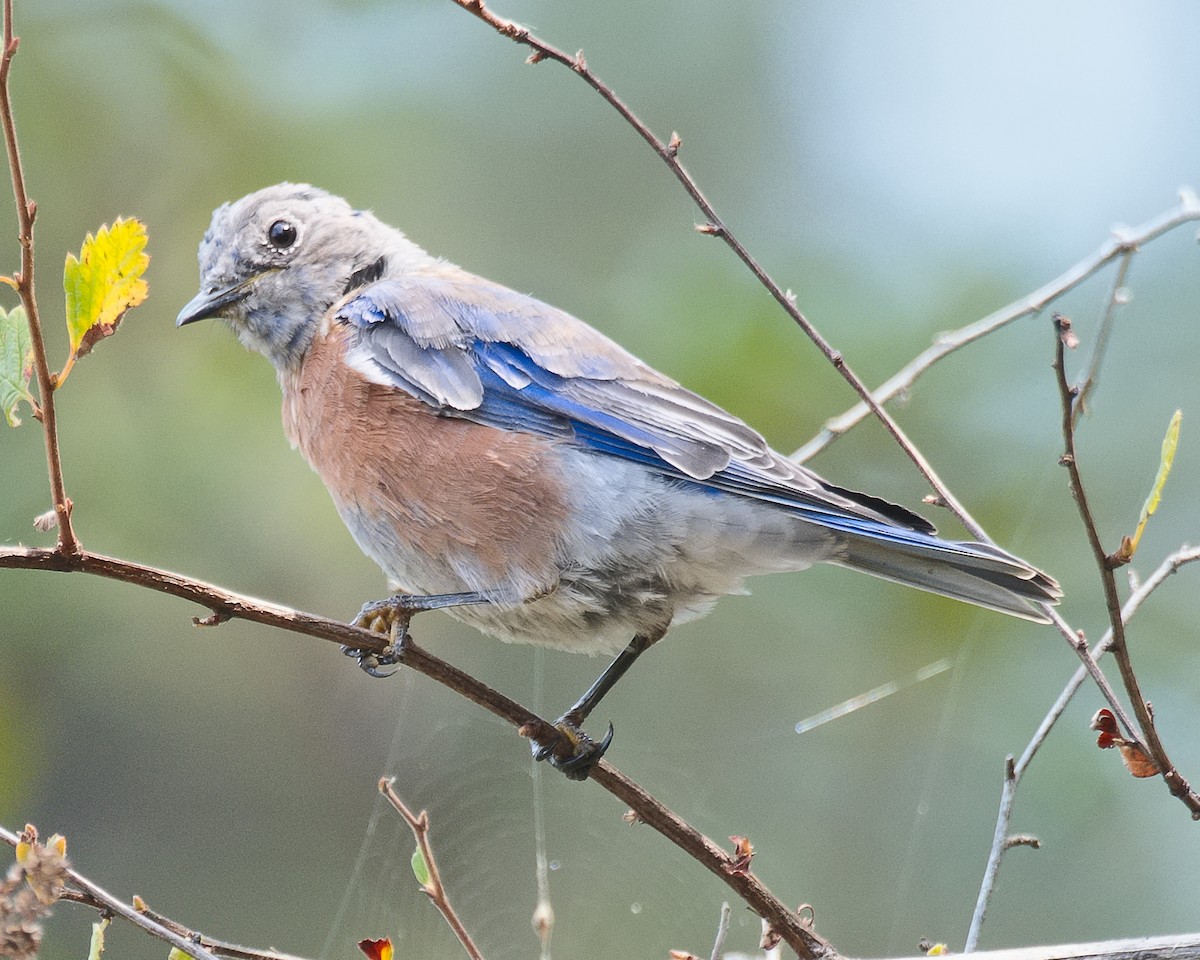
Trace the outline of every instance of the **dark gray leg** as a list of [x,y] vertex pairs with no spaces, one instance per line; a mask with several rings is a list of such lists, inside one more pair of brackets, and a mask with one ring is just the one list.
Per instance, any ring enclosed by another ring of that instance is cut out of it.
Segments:
[[[604,754],[611,743],[614,731],[611,722],[603,739],[597,743],[582,731],[581,727],[593,710],[640,656],[665,634],[665,629],[651,634],[635,636],[624,650],[616,657],[572,707],[553,724],[561,737],[555,743],[543,744],[536,741],[532,744],[535,760],[547,760],[570,779],[585,780],[591,768]],[[569,748],[569,754],[564,757],[563,743]]]

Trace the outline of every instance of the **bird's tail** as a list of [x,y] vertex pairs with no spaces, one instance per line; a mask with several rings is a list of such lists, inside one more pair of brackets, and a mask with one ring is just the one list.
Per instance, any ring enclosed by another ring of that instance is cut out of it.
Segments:
[[1050,622],[1039,604],[1058,602],[1063,592],[1054,579],[1000,548],[979,542],[952,542],[915,532],[902,537],[882,539],[849,536],[844,540],[845,552],[835,563],[893,581],[1035,622]]

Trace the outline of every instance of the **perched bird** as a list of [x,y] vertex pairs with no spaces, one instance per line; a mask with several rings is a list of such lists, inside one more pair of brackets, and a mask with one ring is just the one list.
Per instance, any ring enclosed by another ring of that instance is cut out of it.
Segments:
[[[904,508],[831,484],[775,451],[750,426],[653,369],[574,316],[432,256],[375,216],[312,186],[283,183],[219,207],[199,247],[200,292],[178,315],[179,327],[211,316],[225,319],[243,343],[274,363],[282,389],[284,431],[321,477],[357,544],[405,595],[392,604],[399,611],[445,607],[450,614],[502,639],[590,653],[622,651],[596,683],[558,723],[571,755],[563,760],[562,742],[536,748],[579,779],[612,737],[595,744],[578,730],[588,713],[637,656],[677,624],[701,616],[722,595],[740,591],[744,576],[832,563],[1030,620],[1046,621],[1042,606],[1062,596],[1054,579],[994,545],[939,540],[931,523]],[[383,664],[364,655],[360,662],[373,673]],[[360,623],[387,604],[365,606]]]

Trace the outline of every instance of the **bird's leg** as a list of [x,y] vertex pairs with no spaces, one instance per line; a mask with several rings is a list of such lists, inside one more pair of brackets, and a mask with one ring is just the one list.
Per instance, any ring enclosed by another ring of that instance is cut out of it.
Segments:
[[363,670],[373,677],[389,677],[396,671],[383,669],[401,663],[404,645],[408,640],[408,627],[412,617],[418,613],[465,605],[495,603],[514,605],[533,602],[554,592],[558,586],[554,583],[525,596],[515,596],[500,589],[485,591],[424,595],[396,594],[385,599],[365,603],[351,624],[377,633],[390,635],[391,641],[388,648],[380,653],[345,646],[341,649],[348,656],[356,659]]
[[485,593],[475,592],[464,592],[421,596],[417,595],[398,594],[385,599],[366,603],[352,622],[354,626],[390,636],[391,641],[387,649],[380,653],[344,646],[342,652],[356,660],[361,668],[372,677],[389,677],[396,671],[385,669],[401,662],[403,647],[408,638],[408,627],[412,617],[417,613],[463,605],[493,602],[497,597]]
[[601,700],[628,670],[641,654],[665,634],[664,629],[648,634],[635,636],[624,650],[616,657],[572,707],[555,722],[554,726],[559,736],[555,741],[549,743],[533,742],[532,749],[535,760],[547,760],[570,779],[585,780],[591,768],[604,754],[612,741],[614,731],[610,722],[606,735],[597,743],[581,730],[582,725]]

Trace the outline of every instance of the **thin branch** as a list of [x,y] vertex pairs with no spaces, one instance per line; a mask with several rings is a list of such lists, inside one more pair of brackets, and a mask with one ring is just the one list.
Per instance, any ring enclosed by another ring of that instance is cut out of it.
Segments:
[[[992,846],[981,884],[981,888],[972,917],[963,952],[970,953],[976,950],[983,921],[995,887],[1003,855],[1009,847],[1007,841],[1018,778],[1015,764],[1011,755],[1005,759],[1004,778],[997,821],[994,833]],[[1083,672],[1081,667],[1078,672]]]
[[932,488],[939,502],[953,512],[974,537],[988,543],[992,542],[983,529],[951,492],[923,455],[876,399],[840,353],[824,337],[799,309],[793,294],[781,288],[735,236],[679,160],[680,138],[673,133],[668,143],[656,136],[615,92],[589,69],[581,51],[572,56],[538,38],[523,26],[493,13],[482,0],[452,0],[455,4],[476,16],[502,35],[533,50],[528,62],[535,63],[548,59],[556,61],[574,72],[616,110],[665,163],[704,216],[705,222],[697,226],[698,231],[707,235],[720,237],[861,398],[864,405],[877,417]]
[[[1008,842],[1015,791],[1037,752],[1089,674],[1082,665],[1076,671],[1042,721],[1015,765],[1010,756],[1006,761],[1004,782],[993,841],[964,948],[968,953],[976,950],[986,912],[995,888],[1001,861],[1009,846]],[[1184,546],[1167,557],[1151,575],[1133,591],[1121,610],[1121,621],[1127,625],[1150,595],[1183,566],[1200,560],[1200,549]],[[1097,658],[1109,649],[1114,635],[1111,627],[1092,650],[1092,657]]]
[[800,957],[831,957],[836,955],[829,943],[822,938],[795,912],[786,909],[769,918],[764,911],[766,904],[778,901],[753,873],[725,869],[735,863],[734,858],[603,760],[591,771],[591,778],[620,799],[636,812],[638,819],[644,819],[644,810],[653,810],[652,825],[669,840],[687,851],[712,873],[724,881],[760,916],[766,918],[769,924]]
[[12,0],[3,0],[3,49],[0,55],[0,120],[7,152],[18,221],[18,237],[21,249],[21,270],[12,276],[26,313],[34,356],[34,365],[38,382],[39,402],[35,414],[42,423],[53,507],[58,520],[58,549],[69,556],[80,548],[70,520],[71,503],[66,494],[59,448],[54,394],[55,386],[49,367],[35,293],[34,276],[34,222],[37,210],[35,202],[28,198],[10,97],[9,78],[13,59],[20,44],[12,29]]
[[[1024,317],[1036,314],[1115,260],[1130,256],[1141,247],[1180,226],[1200,219],[1200,196],[1190,190],[1182,190],[1180,204],[1137,227],[1119,231],[1094,252],[1042,287],[987,316],[952,332],[938,334],[932,345],[907,364],[875,390],[872,395],[876,403],[883,404],[910,390],[922,375],[939,361],[960,349]],[[827,421],[822,430],[793,454],[794,459],[805,462],[829,446],[872,412],[865,403],[860,403]]]
[[[195,619],[196,624],[213,625],[237,618],[381,654],[389,645],[379,634],[243,595],[182,575],[84,551],[66,557],[53,549],[0,547],[0,567],[87,573],[133,584],[194,602],[212,611],[211,616]],[[727,883],[756,913],[781,932],[791,948],[804,958],[836,957],[833,947],[809,928],[753,875],[725,871],[730,856],[606,761],[598,762],[589,777],[636,812],[638,817]],[[536,739],[548,740],[554,737],[554,728],[541,717],[466,673],[427,652],[409,641],[399,648],[400,663],[444,685]]]
[[482,954],[449,901],[429,839],[429,819],[426,810],[414,815],[395,791],[393,778],[381,778],[378,785],[380,791],[401,816],[409,827],[417,844],[428,873],[428,880],[422,883],[422,890],[430,899],[451,928],[471,960],[483,960]]
[[[68,869],[67,874],[80,895],[65,898],[86,903],[96,909],[118,915],[196,960],[215,960],[214,955],[197,944],[139,913],[136,909],[108,893],[73,869]],[[0,839],[15,848],[19,840],[17,835],[0,826]]]
[[1065,370],[1065,344],[1071,335],[1069,321],[1057,314],[1054,318],[1056,336],[1054,368],[1062,406],[1062,431],[1065,451],[1062,460],[1068,471],[1071,489],[1100,575],[1112,634],[1110,648],[1118,664],[1125,687],[1144,739],[1144,748],[1157,766],[1172,795],[1178,797],[1192,813],[1193,819],[1200,820],[1200,798],[1171,762],[1161,741],[1148,704],[1143,695],[1129,655],[1114,571],[1117,564],[1104,549],[1084,487],[1075,445],[1073,407],[1077,392],[1068,385]]
[[[1200,932],[1177,935],[1086,943],[1046,945],[974,953],[975,960],[1197,960],[1200,956]],[[925,956],[904,959],[907,960],[929,960]]]
[[721,906],[718,928],[710,956],[711,960],[723,960],[725,945],[731,922],[731,907],[727,902],[723,902]]
[[1118,307],[1125,302],[1125,284],[1132,261],[1137,249],[1130,247],[1122,255],[1109,292],[1093,346],[1090,360],[1086,374],[1077,385],[1077,395],[1074,402],[1073,419],[1073,428],[1077,428],[1079,419],[1085,411],[1088,399],[1098,382],[1100,369],[1107,352]]
[[231,960],[306,960],[298,956],[269,949],[252,948],[211,937],[193,930],[152,910],[140,897],[135,897],[134,902],[136,911],[216,955]]

